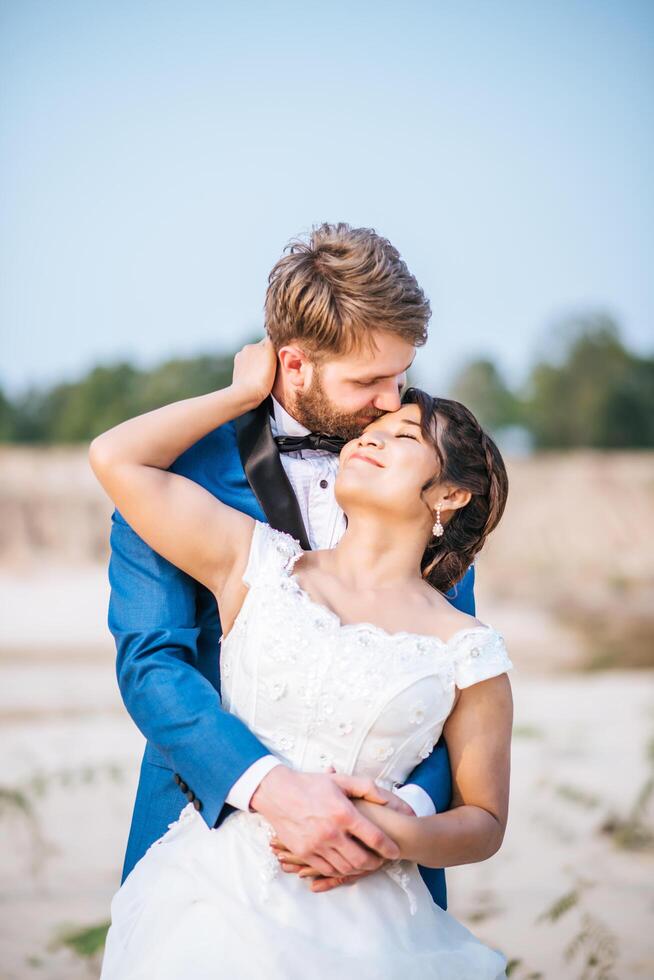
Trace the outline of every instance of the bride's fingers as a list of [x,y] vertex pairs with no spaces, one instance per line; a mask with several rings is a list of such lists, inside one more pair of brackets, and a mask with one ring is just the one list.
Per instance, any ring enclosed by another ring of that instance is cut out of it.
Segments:
[[276,854],[276,856],[280,862],[300,867],[306,865],[307,861],[289,852],[281,852]]
[[[370,861],[375,862],[379,860],[376,856],[369,854],[358,844],[351,839],[344,837],[339,851],[335,848],[323,849],[322,856],[329,861],[340,874],[353,874],[360,866],[361,861]],[[279,861],[284,864],[299,867],[307,866],[306,858],[301,857],[289,851],[283,846],[276,846],[271,840],[270,845],[271,849]]]
[[342,885],[350,886],[354,884],[362,878],[367,877],[369,872],[362,873],[339,877],[321,877],[314,879],[311,883],[310,887],[312,891],[317,893],[329,891]]
[[298,874],[300,870],[302,870],[309,866],[305,865],[300,866],[293,864],[289,864],[285,862],[281,862],[280,865],[281,868],[284,872],[289,873]]
[[277,855],[284,854],[289,854],[294,853],[289,850],[287,845],[280,843],[278,844],[271,842],[269,844],[270,849]]
[[[383,864],[383,859],[377,854],[365,847],[356,839],[347,835],[342,835],[338,842],[336,847],[323,848],[320,857],[332,865],[331,876],[349,875],[377,870]],[[303,867],[312,866],[316,867],[320,856],[315,855],[309,860],[293,853],[283,846],[276,847],[271,844],[271,849],[285,870],[298,870]]]
[[366,801],[382,805],[386,805],[388,801],[386,798],[381,795],[379,791],[375,789],[365,793],[359,798]]
[[274,849],[275,855],[279,861],[283,869],[296,872],[301,869],[312,866],[305,859],[286,850],[280,849]]
[[347,883],[348,878],[344,877],[322,877],[313,880],[310,884],[311,892],[318,893],[326,892],[338,887],[343,884]]
[[341,878],[322,878],[313,880],[310,884],[310,890],[315,893],[320,893],[329,891],[341,884]]
[[[292,853],[283,845],[278,846],[273,844],[274,837],[269,843],[272,851],[280,862],[289,866],[291,870],[303,867],[313,867],[320,875],[334,876],[352,873],[355,868],[348,860],[347,855],[342,855],[337,849],[330,847],[324,847],[320,853],[314,853],[308,862],[306,857],[301,857]],[[360,847],[344,837],[345,847]]]

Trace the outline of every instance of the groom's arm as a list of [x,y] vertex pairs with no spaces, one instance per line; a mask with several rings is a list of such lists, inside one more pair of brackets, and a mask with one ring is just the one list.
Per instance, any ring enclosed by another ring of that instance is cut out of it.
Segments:
[[[268,770],[271,758],[269,751],[237,717],[223,710],[218,692],[198,668],[197,642],[200,630],[196,623],[196,582],[150,548],[115,511],[112,520],[111,537],[109,627],[116,641],[118,682],[125,706],[144,736],[159,750],[170,767],[192,790],[202,805],[201,814],[209,826],[214,827],[230,792],[238,788],[240,777],[258,773],[259,781]],[[216,637],[216,660],[220,656]]]
[[[404,785],[394,792],[410,805],[416,816],[429,816],[449,809],[452,791],[450,762],[444,739],[441,737],[431,754],[412,771]],[[475,616],[474,580],[475,576],[475,568],[472,564],[462,580],[445,595],[452,605],[460,611]]]
[[274,827],[284,842],[325,875],[376,870],[385,860],[398,858],[398,848],[374,823],[361,815],[347,795],[356,795],[358,777],[345,777],[351,786],[340,786],[326,774],[296,772],[272,759],[274,770],[260,771],[270,753],[237,717],[222,709],[218,692],[197,667],[196,583],[152,550],[115,512],[111,534],[112,554],[110,566],[111,596],[108,623],[118,646],[117,673],[123,701],[138,727],[201,802],[201,813],[209,827],[215,826],[226,801],[237,803],[233,794],[247,782],[246,797],[258,781],[251,803]]

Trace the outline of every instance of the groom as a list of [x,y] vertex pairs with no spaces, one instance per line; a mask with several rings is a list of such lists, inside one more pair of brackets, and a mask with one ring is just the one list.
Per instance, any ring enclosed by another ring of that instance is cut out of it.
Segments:
[[[382,413],[397,410],[415,348],[426,343],[430,304],[395,248],[372,230],[340,224],[315,227],[307,241],[293,241],[270,274],[265,306],[266,330],[278,353],[278,369],[271,396],[257,409],[207,435],[178,458],[171,469],[201,484],[222,501],[297,538],[304,549],[334,547],[347,522],[332,493],[340,446]],[[269,751],[239,718],[222,710],[220,699],[219,648],[221,629],[214,595],[145,545],[116,510],[112,516],[109,625],[116,642],[118,683],[128,711],[147,740],[123,871],[123,878],[190,800],[212,829],[236,808],[257,811],[271,823],[284,846],[329,878],[374,872],[382,865],[386,839],[378,832],[379,853],[357,845],[354,830],[363,819],[348,797],[362,788],[357,778],[293,772]],[[388,795],[389,804],[423,816],[450,808],[452,792],[448,753],[442,739],[434,751],[413,772],[408,783]],[[473,567],[447,597],[460,609],[474,614]],[[446,909],[445,875],[442,869],[420,869],[435,901]]]

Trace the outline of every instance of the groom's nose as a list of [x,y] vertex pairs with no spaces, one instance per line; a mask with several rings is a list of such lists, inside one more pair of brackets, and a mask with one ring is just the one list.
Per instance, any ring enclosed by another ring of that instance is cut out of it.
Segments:
[[403,382],[401,378],[392,378],[380,384],[372,403],[375,408],[383,412],[395,412],[399,410],[401,406],[401,389]]

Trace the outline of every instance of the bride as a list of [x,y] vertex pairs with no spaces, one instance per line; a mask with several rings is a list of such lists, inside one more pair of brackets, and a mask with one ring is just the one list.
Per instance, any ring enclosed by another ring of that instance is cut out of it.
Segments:
[[[272,389],[277,360],[268,339],[237,354],[232,384],[225,389],[168,405],[120,424],[96,438],[90,446],[90,464],[102,485],[130,525],[152,548],[206,586],[217,596],[223,629],[221,665],[223,706],[241,718],[286,765],[300,771],[344,773],[359,779],[356,806],[397,845],[384,867],[350,886],[316,892],[315,869],[284,875],[271,846],[276,831],[257,812],[236,811],[211,830],[191,804],[139,861],[115,895],[102,972],[102,980],[207,980],[222,977],[298,980],[306,978],[496,980],[505,976],[506,957],[478,941],[461,923],[433,902],[417,866],[444,867],[485,860],[500,848],[507,823],[512,702],[507,672],[512,666],[500,633],[452,607],[442,594],[458,581],[502,515],[507,495],[507,474],[496,446],[462,405],[411,389],[400,410],[380,417],[342,448],[335,494],[349,521],[336,548],[305,553],[295,539],[225,505],[194,482],[168,471],[175,459],[206,434],[259,404]],[[393,789],[429,754],[443,732],[455,781],[452,809],[421,819],[391,808],[376,788]]]

